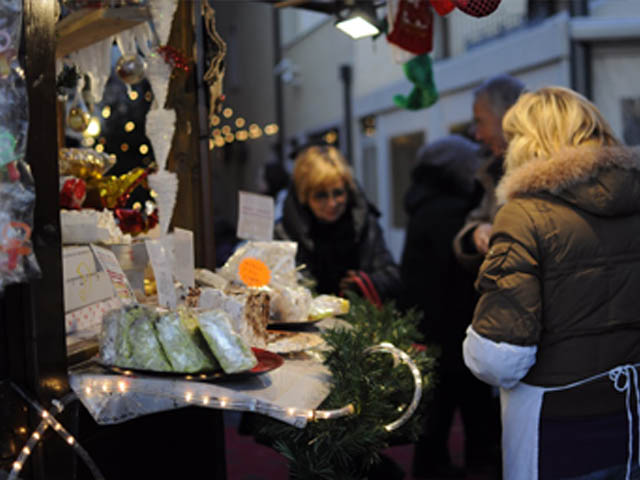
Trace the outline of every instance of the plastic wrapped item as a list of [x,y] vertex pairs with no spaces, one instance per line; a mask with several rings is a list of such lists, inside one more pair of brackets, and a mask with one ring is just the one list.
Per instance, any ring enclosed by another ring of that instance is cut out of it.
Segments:
[[104,317],[100,338],[100,360],[104,365],[126,368],[166,372],[172,371],[171,366],[157,338],[154,324],[157,319],[157,315],[149,309],[138,305],[126,307],[108,312]]
[[195,269],[195,278],[196,284],[207,287],[212,287],[220,290],[224,290],[228,285],[229,281],[225,278],[220,275],[203,268],[198,268],[200,269]]
[[93,149],[85,148],[61,148],[58,155],[60,176],[73,176],[85,180],[94,180],[101,179],[104,174],[116,163],[116,156],[105,153],[100,153]]
[[295,258],[297,250],[297,243],[288,241],[272,241],[268,242],[254,241],[249,241],[237,249],[227,261],[224,266],[219,269],[217,273],[229,280],[236,283],[241,284],[242,282],[238,274],[238,269],[241,261],[246,258],[255,258],[260,260],[266,264],[270,271],[271,275],[270,285],[275,284],[286,286],[295,286],[297,283],[297,271],[295,263]]
[[319,295],[312,300],[309,311],[309,320],[316,320],[348,313],[351,305],[347,299],[331,295]]
[[218,364],[205,342],[197,326],[197,320],[190,321],[190,315],[187,310],[183,310],[179,313],[171,312],[161,315],[156,324],[159,340],[169,360],[174,371],[179,372],[192,373],[206,371],[211,371],[217,368]]
[[271,300],[270,307],[271,320],[280,323],[298,323],[308,321],[309,312],[312,302],[312,296],[310,291],[306,288],[302,286],[272,285],[270,289]]
[[257,358],[247,343],[238,335],[233,330],[229,316],[221,310],[210,310],[199,314],[197,318],[202,333],[225,373],[235,373],[245,371],[254,367],[257,363]]
[[254,291],[244,290],[240,293],[235,294],[211,288],[203,288],[200,295],[198,307],[205,310],[218,309],[228,314],[234,332],[239,335],[251,346],[264,347],[267,339],[267,333],[266,329],[270,314],[269,301],[269,296],[266,291],[258,290]]
[[0,106],[0,293],[7,284],[22,282],[39,275],[40,271],[32,247],[31,236],[33,225],[33,209],[35,201],[35,189],[28,164],[24,161],[28,123],[28,102],[24,74],[17,57],[22,27],[22,14],[23,2],[19,0],[7,0],[0,3],[0,16],[3,20],[0,30]]

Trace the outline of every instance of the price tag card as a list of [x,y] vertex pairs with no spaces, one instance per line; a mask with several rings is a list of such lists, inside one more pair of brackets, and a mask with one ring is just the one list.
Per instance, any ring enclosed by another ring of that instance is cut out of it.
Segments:
[[259,287],[267,285],[269,283],[271,276],[270,270],[264,262],[256,258],[246,257],[238,264],[238,274],[241,280],[249,287]]
[[271,196],[239,191],[239,212],[237,230],[237,237],[248,240],[269,241],[273,240],[274,214],[274,202]]
[[174,228],[173,233],[174,273],[176,279],[186,287],[195,287],[195,266],[193,240],[193,232],[185,229]]
[[145,240],[145,243],[155,277],[158,295],[158,304],[171,309],[175,309],[177,305],[177,297],[173,281],[172,260],[172,255],[171,248],[167,243],[162,240]]
[[132,288],[115,255],[111,250],[94,245],[91,245],[91,249],[96,259],[103,270],[108,274],[116,294],[123,304],[128,305],[136,302],[136,298]]

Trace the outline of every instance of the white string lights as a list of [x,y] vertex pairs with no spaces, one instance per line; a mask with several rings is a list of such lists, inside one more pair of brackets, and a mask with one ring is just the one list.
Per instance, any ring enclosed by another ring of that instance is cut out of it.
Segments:
[[[71,375],[73,389],[83,394],[83,403],[88,406],[96,405],[96,415],[100,415],[100,409],[105,407],[113,401],[128,401],[141,405],[146,401],[152,399],[156,402],[161,398],[168,400],[160,408],[174,408],[189,405],[198,405],[210,408],[253,412],[267,415],[298,427],[302,428],[310,421],[335,419],[354,414],[356,410],[353,404],[332,410],[324,410],[292,406],[281,406],[240,394],[231,398],[214,389],[211,384],[197,382],[198,377],[192,377],[194,381],[174,380],[169,387],[160,380],[147,377],[132,377],[97,374],[93,375]],[[419,403],[422,392],[422,378],[419,370],[409,355],[389,343],[383,343],[366,349],[364,355],[382,351],[390,353],[399,361],[408,366],[414,378],[414,393],[412,401],[406,409],[402,406],[398,408],[398,412],[403,412],[399,419],[383,427],[388,431],[396,430],[412,416]],[[111,418],[104,417],[103,421],[125,421],[125,417]],[[112,411],[113,405],[108,410]],[[151,413],[147,411],[139,413]]]
[[[194,381],[171,381],[174,388],[168,388],[165,380],[160,381],[161,388],[156,390],[147,388],[147,382],[134,376],[131,371],[124,371],[122,375],[95,375],[91,376],[71,375],[70,380],[77,394],[82,397],[85,407],[94,399],[107,400],[116,396],[123,398],[133,395],[150,395],[155,398],[162,397],[170,399],[174,408],[190,405],[198,405],[209,408],[254,412],[273,417],[302,428],[310,421],[316,421],[336,419],[355,414],[356,409],[352,403],[338,409],[326,410],[279,406],[249,397],[235,399],[224,396],[214,397],[207,389],[207,384]],[[7,480],[15,480],[46,431],[50,426],[82,458],[96,480],[104,480],[103,476],[84,448],[80,445],[76,439],[55,417],[62,412],[66,405],[78,398],[75,393],[70,393],[61,400],[52,400],[53,408],[49,411],[43,408],[24,394],[18,387],[14,385],[15,390],[38,412],[42,420],[27,441],[14,462]],[[379,352],[391,353],[397,361],[407,365],[413,375],[415,388],[412,400],[407,408],[399,407],[398,412],[404,411],[400,418],[382,427],[389,432],[400,427],[413,415],[420,401],[422,393],[422,374],[408,354],[389,343],[385,342],[365,349],[364,355]]]
[[43,437],[46,430],[50,427],[69,445],[74,449],[76,453],[84,462],[96,480],[105,480],[100,471],[87,452],[55,417],[57,415],[63,411],[68,404],[77,399],[76,395],[72,393],[67,394],[62,400],[52,400],[53,408],[51,412],[43,408],[39,404],[32,400],[16,385],[11,385],[38,413],[42,419],[40,423],[31,435],[15,461],[14,461],[7,480],[15,480],[17,476],[24,466],[26,461],[35,448],[37,444]]

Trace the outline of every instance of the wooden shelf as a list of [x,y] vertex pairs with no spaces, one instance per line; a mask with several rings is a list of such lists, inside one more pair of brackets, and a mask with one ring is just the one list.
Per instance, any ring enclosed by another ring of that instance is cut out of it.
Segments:
[[110,36],[131,28],[143,22],[150,20],[150,15],[146,7],[122,6],[124,7],[98,9],[94,8],[84,8],[70,14],[59,21],[56,27],[57,46],[56,51],[56,58],[63,57],[74,51],[78,50],[100,41]]

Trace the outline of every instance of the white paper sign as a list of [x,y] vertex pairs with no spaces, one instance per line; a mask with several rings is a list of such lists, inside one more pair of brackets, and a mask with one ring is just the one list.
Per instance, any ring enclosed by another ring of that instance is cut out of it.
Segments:
[[132,288],[115,255],[111,250],[93,245],[91,245],[91,249],[103,270],[107,272],[111,281],[113,288],[117,295],[124,304],[128,305],[136,302],[136,298]]
[[161,240],[146,240],[145,243],[151,263],[155,278],[158,295],[158,304],[171,309],[175,309],[177,305],[177,297],[173,281],[172,262],[172,256],[171,247],[167,248],[167,243],[165,240],[169,237],[165,237]]
[[274,202],[271,196],[239,191],[239,211],[237,231],[237,237],[248,240],[271,241],[273,238],[274,216]]
[[185,287],[195,287],[195,266],[193,240],[193,232],[179,228],[174,228],[173,233],[174,270],[174,274],[177,280],[182,283]]

